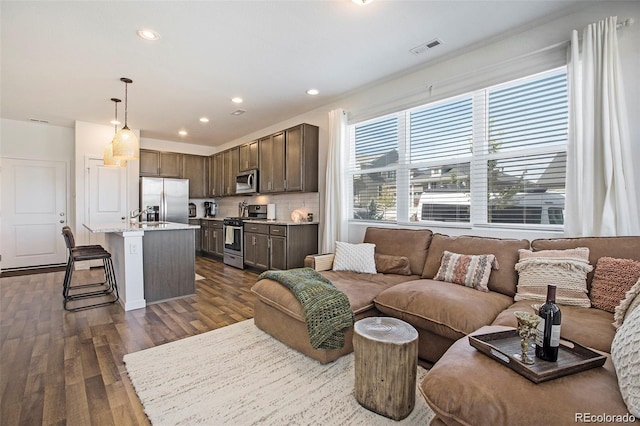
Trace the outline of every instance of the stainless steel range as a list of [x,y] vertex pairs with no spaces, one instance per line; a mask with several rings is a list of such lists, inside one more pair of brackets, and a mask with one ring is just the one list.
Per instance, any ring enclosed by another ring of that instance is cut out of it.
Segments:
[[244,233],[243,229],[245,220],[258,220],[267,218],[267,205],[248,205],[246,209],[242,209],[243,213],[246,212],[246,216],[236,217],[228,217],[223,220],[225,241],[224,247],[223,262],[228,265],[244,270]]

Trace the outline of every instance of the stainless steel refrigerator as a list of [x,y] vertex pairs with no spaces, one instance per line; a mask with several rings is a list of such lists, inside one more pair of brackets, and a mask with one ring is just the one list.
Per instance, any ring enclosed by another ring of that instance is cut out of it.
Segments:
[[144,177],[140,179],[140,210],[158,211],[157,218],[152,215],[147,214],[142,216],[141,220],[155,220],[182,223],[188,223],[189,203],[189,179],[176,179],[162,178]]

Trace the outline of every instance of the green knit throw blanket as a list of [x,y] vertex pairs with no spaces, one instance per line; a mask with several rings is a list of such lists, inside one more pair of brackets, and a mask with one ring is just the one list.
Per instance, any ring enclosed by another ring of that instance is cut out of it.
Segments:
[[269,279],[279,282],[288,288],[301,303],[310,339],[311,346],[315,349],[338,349],[344,346],[344,332],[354,324],[354,316],[347,296],[339,290],[327,279],[312,268],[299,268],[283,271],[265,271],[257,279]]

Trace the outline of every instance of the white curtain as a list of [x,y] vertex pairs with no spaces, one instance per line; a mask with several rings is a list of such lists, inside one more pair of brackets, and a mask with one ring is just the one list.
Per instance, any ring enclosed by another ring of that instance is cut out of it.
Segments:
[[632,155],[618,50],[616,16],[585,27],[580,40],[575,29],[572,34],[568,55],[569,124],[565,213],[565,235],[570,236],[596,236],[639,235],[640,231],[637,208],[637,196],[634,186]]
[[324,229],[322,243],[322,253],[333,253],[335,246],[335,241],[345,241],[347,237],[347,220],[346,213],[348,209],[346,170],[348,162],[348,143],[346,115],[343,109],[337,109],[329,112],[329,146],[327,160],[325,196]]

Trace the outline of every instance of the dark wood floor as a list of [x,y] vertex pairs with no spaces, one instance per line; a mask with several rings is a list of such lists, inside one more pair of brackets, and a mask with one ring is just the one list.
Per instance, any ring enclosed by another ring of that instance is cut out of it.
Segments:
[[[119,304],[73,313],[63,311],[61,289],[64,272],[59,272],[0,278],[0,422],[3,426],[18,425],[128,425],[149,424],[128,377],[122,359],[125,354],[184,338],[252,318],[254,297],[250,290],[257,277],[257,273],[235,269],[215,260],[198,258],[195,271],[206,279],[196,281],[196,296],[157,304],[125,313]],[[97,271],[81,271],[87,275]]]

